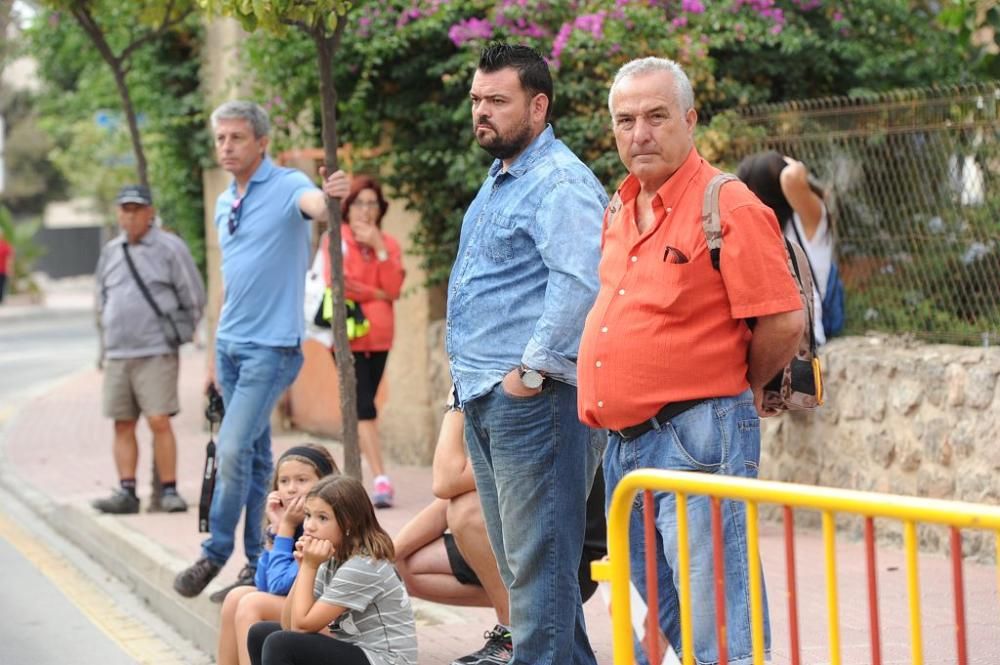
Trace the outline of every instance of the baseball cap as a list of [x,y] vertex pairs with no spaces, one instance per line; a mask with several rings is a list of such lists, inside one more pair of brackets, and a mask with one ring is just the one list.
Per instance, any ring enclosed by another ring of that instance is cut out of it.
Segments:
[[123,186],[118,193],[116,199],[116,204],[120,206],[125,204],[132,203],[148,206],[153,204],[150,190],[145,186],[137,184]]

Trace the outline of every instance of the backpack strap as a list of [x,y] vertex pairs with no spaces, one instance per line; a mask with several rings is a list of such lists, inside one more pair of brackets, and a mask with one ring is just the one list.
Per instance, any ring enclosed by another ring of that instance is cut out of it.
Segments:
[[811,260],[807,251],[802,237],[795,222],[794,217],[787,222],[791,225],[797,244],[802,248],[809,270],[813,284],[817,284],[816,275],[812,265]]
[[712,178],[705,189],[702,212],[702,224],[712,264],[715,270],[720,270],[720,257],[722,242],[721,215],[719,201],[720,191],[723,184],[738,179],[735,175],[727,173],[720,173]]
[[[812,270],[808,260],[808,256],[804,247],[783,237],[788,255],[788,264],[791,272],[800,290],[800,296],[803,302],[804,312],[809,333],[809,350],[814,357],[818,349],[815,334],[814,284],[812,278]],[[802,269],[803,262],[809,268],[808,273]]]
[[[730,181],[738,180],[737,176],[727,173],[720,173],[712,178],[705,189],[702,213],[702,224],[713,268],[719,271],[722,243],[721,214],[719,201],[721,186]],[[782,236],[785,243],[789,271],[794,278],[804,305],[810,339],[809,346],[811,352],[814,356],[817,348],[814,330],[813,288],[812,269],[804,249],[799,243],[792,243]],[[752,329],[756,319],[747,319],[747,325]],[[808,267],[808,275],[802,268],[803,264]]]

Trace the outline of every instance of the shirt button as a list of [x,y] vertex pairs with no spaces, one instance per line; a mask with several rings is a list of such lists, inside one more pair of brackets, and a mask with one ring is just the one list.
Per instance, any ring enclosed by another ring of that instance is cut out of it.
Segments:
[[604,404],[604,402],[603,401],[599,401],[598,400],[597,405],[599,408],[603,408]]
[[603,333],[607,333],[608,332],[608,328],[609,327],[605,326],[601,328],[601,332]]
[[638,261],[637,256],[633,256],[632,255],[631,260],[634,263]]
[[620,289],[618,293],[623,296],[624,294],[625,296],[625,291],[624,289]]
[[595,364],[599,369],[602,365],[602,362],[598,360]]
[[666,213],[669,214],[672,212],[672,208],[671,207],[667,207],[669,208],[666,208]]

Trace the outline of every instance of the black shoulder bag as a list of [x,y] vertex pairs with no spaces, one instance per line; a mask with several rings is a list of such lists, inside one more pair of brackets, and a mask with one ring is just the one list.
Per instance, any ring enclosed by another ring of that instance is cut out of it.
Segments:
[[156,315],[169,345],[175,349],[182,345],[185,341],[173,319],[162,311],[153,298],[146,285],[140,276],[130,255],[127,242],[122,245],[126,261],[130,271],[145,299]]

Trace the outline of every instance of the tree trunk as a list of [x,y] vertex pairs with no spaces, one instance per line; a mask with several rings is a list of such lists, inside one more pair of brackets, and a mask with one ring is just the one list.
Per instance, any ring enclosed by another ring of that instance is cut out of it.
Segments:
[[[357,388],[354,361],[347,336],[341,231],[340,199],[327,199],[329,215],[329,263],[331,267],[331,285],[334,304],[332,326],[334,352],[338,374],[342,423],[342,437],[344,448],[344,473],[361,480],[361,465],[358,432],[357,405]],[[318,58],[322,112],[322,135],[325,153],[325,166],[328,174],[338,171],[336,113],[337,96],[333,80],[333,59],[339,43],[344,21],[342,17],[333,36],[327,35],[322,26],[314,28],[313,38],[316,45]]]
[[6,58],[7,52],[12,49],[9,44],[7,33],[12,18],[13,0],[0,0],[0,73],[2,73],[6,62]]
[[[136,169],[140,183],[145,186],[149,186],[147,165],[134,107],[126,80],[125,57],[116,56],[108,43],[102,30],[84,4],[76,4],[71,9],[72,15],[91,40],[101,56],[112,70],[116,86],[122,101],[123,109],[129,128],[131,141],[136,161]],[[127,56],[131,46],[122,53]],[[133,42],[134,46],[140,42]]]
[[148,170],[136,114],[131,98],[130,92],[125,79],[125,72],[120,62],[110,63],[113,72],[115,81],[121,98],[124,113],[128,124],[131,142],[136,161],[136,169],[139,180],[142,185],[149,187]]

